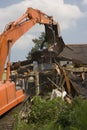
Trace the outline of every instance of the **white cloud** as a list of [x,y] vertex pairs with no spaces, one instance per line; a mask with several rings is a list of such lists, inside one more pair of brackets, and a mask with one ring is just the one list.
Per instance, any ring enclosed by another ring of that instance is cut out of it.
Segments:
[[87,0],[83,0],[83,4],[86,4],[87,6]]
[[[23,14],[24,14],[27,8],[30,7],[36,8],[39,9],[49,15],[53,16],[56,21],[58,21],[62,29],[65,29],[71,27],[72,24],[72,26],[75,25],[76,21],[84,15],[80,10],[78,6],[74,5],[66,4],[65,5],[64,0],[50,0],[50,2],[45,0],[25,0],[17,4],[14,4],[10,6],[5,8],[1,8],[0,11],[0,17],[1,17],[0,21],[1,25],[0,28],[1,32],[2,30],[6,24],[17,19],[18,18]],[[87,0],[83,0],[85,1]]]
[[[79,7],[75,5],[66,4],[65,5],[64,0],[50,0],[50,2],[48,1],[42,0],[38,2],[39,1],[37,0],[32,0],[31,2],[30,0],[30,5],[35,8],[37,8],[41,10],[47,14],[53,16],[55,20],[59,22],[60,25],[62,30],[65,29],[69,28],[70,27],[71,29],[71,26],[74,26],[79,18],[81,18],[84,14],[80,11]],[[29,0],[26,0],[26,2],[29,2]],[[37,3],[39,4],[34,4],[36,3],[39,2]]]
[[34,36],[29,34],[27,34],[23,36],[14,44],[12,49],[18,50],[20,50],[18,51],[23,50],[30,47],[31,49],[33,45],[34,46],[32,42],[32,39],[34,39]]
[[24,35],[13,45],[13,46],[11,50],[11,62],[18,60],[24,60],[25,59],[25,55],[26,57],[28,53],[34,45],[32,41],[33,38],[36,38],[32,35],[28,34]]
[[[60,25],[61,30],[68,29],[72,27],[72,28],[77,24],[77,20],[81,18],[81,17],[85,15],[80,11],[79,7],[75,5],[67,4],[64,3],[64,0],[49,0],[51,1],[47,0],[25,0],[17,4],[14,4],[5,8],[0,8],[0,32],[3,32],[5,25],[9,23],[10,22],[14,21],[20,17],[22,15],[23,15],[28,7],[36,8],[49,15],[54,17],[55,21],[58,21]],[[22,39],[18,40],[14,47],[14,49],[21,48],[21,50],[27,47],[24,46],[26,45],[28,48],[28,41],[31,42],[32,42],[32,40],[33,36],[38,35],[38,32],[42,32],[43,31],[43,27],[41,26],[34,26],[29,32],[29,33],[23,36]],[[87,2],[87,0],[84,0],[84,2]],[[31,49],[31,44],[29,46]]]

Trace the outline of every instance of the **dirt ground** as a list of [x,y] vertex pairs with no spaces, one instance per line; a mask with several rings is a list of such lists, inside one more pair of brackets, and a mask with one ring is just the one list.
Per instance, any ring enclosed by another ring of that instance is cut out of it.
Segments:
[[19,112],[21,108],[21,104],[19,104],[19,105],[9,111],[0,117],[0,130],[14,130],[15,114],[18,113],[18,110]]

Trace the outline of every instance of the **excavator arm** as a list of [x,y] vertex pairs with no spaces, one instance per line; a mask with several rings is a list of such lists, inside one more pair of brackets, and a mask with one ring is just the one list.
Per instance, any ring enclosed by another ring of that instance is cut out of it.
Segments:
[[8,25],[2,34],[0,34],[0,82],[2,79],[2,77],[4,69],[5,62],[9,52],[9,42],[10,44],[11,48],[13,44],[24,34],[37,23],[43,24],[45,25],[49,24],[47,25],[57,25],[57,24],[53,19],[53,18],[48,16],[39,10],[31,8],[28,8],[24,15],[20,17],[20,18],[13,22]]

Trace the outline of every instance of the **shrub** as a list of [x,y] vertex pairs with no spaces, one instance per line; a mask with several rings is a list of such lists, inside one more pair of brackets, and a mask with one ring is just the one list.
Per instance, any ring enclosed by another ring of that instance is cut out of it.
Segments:
[[29,120],[28,124],[27,124],[19,119],[15,120],[17,121],[17,126],[15,130],[25,130],[25,128],[31,130],[86,130],[87,126],[87,122],[86,124],[87,118],[87,101],[80,98],[75,98],[72,102],[72,104],[68,104],[65,102],[60,98],[55,99],[51,100],[42,99],[38,96],[35,96],[33,100],[32,107],[31,105],[31,110],[32,111],[28,112],[29,116]]

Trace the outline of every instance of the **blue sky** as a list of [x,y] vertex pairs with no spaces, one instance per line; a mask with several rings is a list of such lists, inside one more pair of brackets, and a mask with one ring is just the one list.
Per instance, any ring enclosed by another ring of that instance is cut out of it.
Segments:
[[[0,34],[2,33],[5,27],[5,25],[12,21],[14,21],[22,15],[24,14],[28,7],[36,8],[44,12],[49,15],[51,15],[54,17],[55,21],[58,21],[61,30],[61,34],[66,44],[82,44],[87,43],[87,0],[49,0],[51,1],[43,0],[2,0],[4,1],[0,1]],[[32,43],[32,39],[35,38],[37,38],[40,34],[40,33],[44,31],[44,30],[43,26],[37,25],[35,25],[35,26],[19,39],[12,48],[11,59],[12,63],[14,61],[24,60],[26,58],[27,54],[31,49],[34,44]]]

